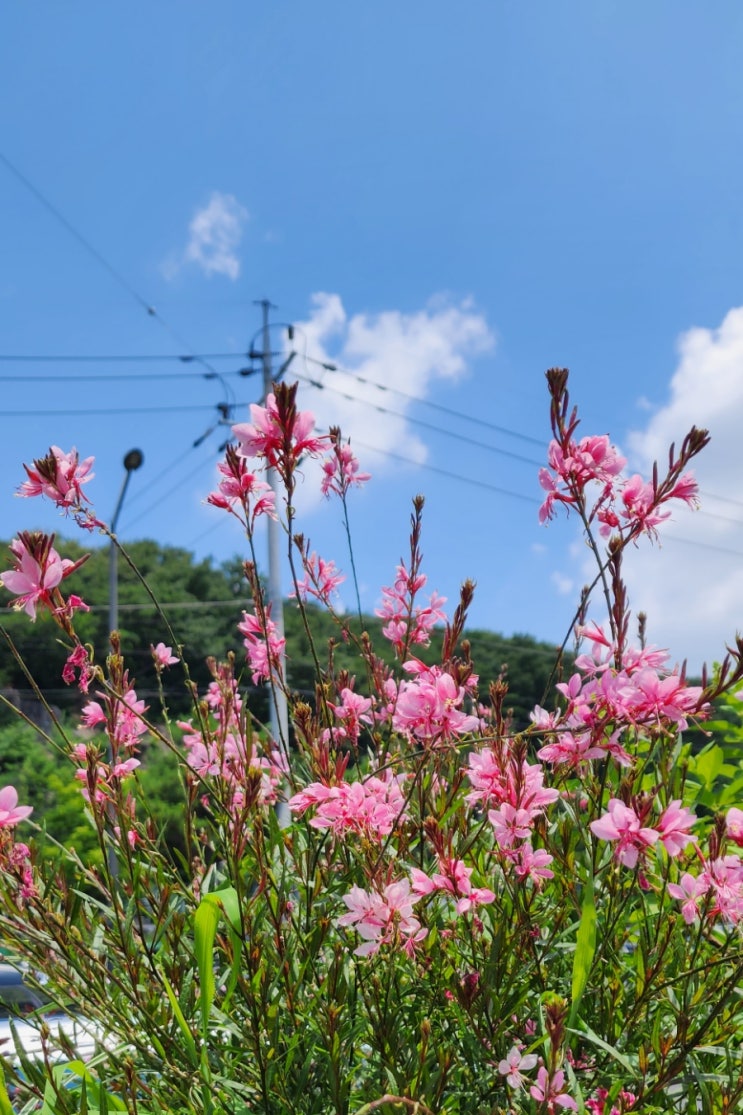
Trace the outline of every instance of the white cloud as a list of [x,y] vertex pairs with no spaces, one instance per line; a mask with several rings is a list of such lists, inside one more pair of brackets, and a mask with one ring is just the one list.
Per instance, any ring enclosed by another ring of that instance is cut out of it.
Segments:
[[[425,397],[435,379],[455,381],[467,374],[468,359],[493,348],[496,341],[483,316],[467,301],[456,304],[435,300],[426,309],[410,314],[394,311],[348,315],[338,294],[318,293],[312,297],[312,311],[308,319],[297,324],[295,342],[299,354],[294,367],[303,378],[310,377],[323,387],[302,386],[301,407],[312,410],[322,426],[338,425],[368,464],[371,446],[378,451],[373,468],[400,467],[383,454],[395,452],[422,464],[427,458],[427,446],[413,431],[407,419],[412,401],[404,396]],[[315,361],[335,364],[336,371],[323,370]],[[303,366],[303,356],[314,358]]]
[[702,492],[702,511],[693,512],[680,508],[660,532],[662,549],[645,545],[627,555],[626,574],[634,614],[643,609],[649,615],[648,641],[670,648],[675,659],[688,658],[689,672],[698,672],[703,661],[719,660],[737,632],[743,630],[743,307],[731,309],[718,329],[695,328],[680,336],[678,365],[671,381],[669,402],[654,413],[644,428],[629,435],[630,464],[648,476],[655,459],[663,470],[671,441],[678,447],[692,425],[709,429],[712,441],[692,465]]
[[573,579],[555,570],[551,575],[551,579],[559,595],[563,596],[570,595],[575,593],[575,583]]
[[181,259],[170,258],[163,265],[163,272],[166,278],[173,279],[184,264],[195,263],[206,276],[223,275],[234,281],[240,275],[240,261],[237,254],[244,226],[249,217],[248,212],[233,195],[214,191],[207,205],[196,211],[189,225],[189,239]]

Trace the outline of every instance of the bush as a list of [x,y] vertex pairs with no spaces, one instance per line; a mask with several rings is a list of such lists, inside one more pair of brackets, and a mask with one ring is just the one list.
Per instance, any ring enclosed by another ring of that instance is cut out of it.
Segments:
[[[743,813],[732,799],[698,817],[691,810],[706,769],[680,737],[689,722],[705,719],[711,702],[742,683],[743,645],[728,653],[715,678],[694,686],[666,667],[666,654],[631,641],[621,561],[627,547],[657,532],[674,501],[697,499],[688,465],[707,440],[693,429],[661,478],[624,477],[622,459],[606,437],[576,437],[577,416],[569,411],[566,372],[548,372],[554,437],[541,478],[544,521],[561,505],[580,518],[597,562],[595,582],[576,609],[577,658],[556,684],[555,701],[522,726],[508,717],[508,683],[501,675],[481,684],[464,630],[471,583],[447,621],[440,598],[424,599],[421,548],[422,499],[414,500],[409,558],[383,593],[384,634],[394,650],[394,665],[376,653],[367,634],[331,608],[337,569],[312,553],[294,523],[293,494],[300,462],[324,452],[323,487],[346,507],[351,486],[365,479],[339,433],[315,437],[311,417],[296,410],[295,387],[278,386],[250,423],[236,427],[211,502],[243,523],[249,551],[244,570],[254,605],[239,624],[247,663],[212,661],[208,688],[189,687],[193,705],[179,746],[166,710],[156,724],[132,686],[116,632],[104,662],[75,633],[82,602],[59,587],[76,573],[41,535],[20,535],[14,544],[15,568],[1,578],[27,612],[49,611],[67,639],[66,677],[90,695],[82,715],[88,736],[67,739],[101,857],[91,868],[69,851],[66,874],[13,837],[27,813],[10,787],[0,792],[0,937],[17,961],[44,975],[47,994],[76,1004],[106,1038],[91,1064],[25,1066],[27,1111],[44,1095],[45,1111],[219,1112],[492,1115],[501,1112],[733,1112],[743,1097],[742,1038]],[[282,483],[281,515],[300,615],[315,664],[312,696],[293,697],[283,678],[283,634],[256,573],[252,528],[277,508],[260,471],[269,467]],[[85,528],[102,528],[84,497],[85,465],[56,449],[29,468],[23,494],[51,496]],[[149,818],[136,759],[145,738],[173,755],[181,832],[177,843]],[[242,686],[267,681],[278,708],[274,735],[247,712]],[[316,642],[308,597],[329,611],[343,657]],[[151,651],[158,680],[182,656],[173,632]],[[439,661],[426,664],[418,654],[443,622]],[[587,618],[594,589],[607,609],[603,625]]]

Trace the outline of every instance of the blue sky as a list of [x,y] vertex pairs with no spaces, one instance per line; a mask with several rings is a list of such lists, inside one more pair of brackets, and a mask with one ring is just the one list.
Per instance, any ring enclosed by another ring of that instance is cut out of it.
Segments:
[[[143,449],[146,464],[132,479],[119,529],[124,540],[147,536],[222,560],[242,549],[233,525],[202,503],[213,482],[221,431],[192,448],[228,400],[239,422],[260,393],[259,377],[238,376],[261,318],[255,299],[271,298],[275,320],[296,322],[301,397],[323,426],[340,421],[375,480],[350,506],[364,607],[372,610],[406,548],[410,498],[426,494],[424,548],[430,587],[453,599],[464,576],[478,581],[473,625],[561,641],[586,574],[585,552],[571,524],[539,528],[537,472],[549,435],[544,369],[567,365],[585,433],[609,433],[641,470],[694,423],[711,428],[713,444],[699,470],[704,510],[669,525],[662,549],[640,548],[627,571],[634,602],[648,610],[650,638],[696,669],[743,626],[743,488],[739,449],[743,402],[743,142],[743,8],[736,2],[513,4],[498,0],[344,3],[133,2],[122,8],[81,2],[5,6],[0,21],[0,205],[3,213],[0,277],[0,356],[160,356],[161,360],[0,361],[3,390],[0,535],[33,526],[65,530],[53,512],[13,499],[22,464],[55,443],[97,457],[91,495],[101,517],[110,516],[122,481],[122,457],[133,445]],[[302,494],[303,529],[318,551],[348,569],[338,509],[314,499],[309,475]],[[207,379],[205,364],[176,359],[185,354],[233,354],[208,360],[223,379]],[[334,362],[342,371],[325,373],[314,360]]]

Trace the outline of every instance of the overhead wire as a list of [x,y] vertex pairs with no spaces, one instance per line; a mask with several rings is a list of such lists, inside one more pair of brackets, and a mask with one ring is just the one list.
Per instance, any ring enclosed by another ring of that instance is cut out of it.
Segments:
[[471,438],[462,434],[401,412],[348,393],[340,389],[321,382],[297,372],[297,378],[304,381],[319,390],[327,390],[349,401],[374,409],[378,412],[399,418],[418,426],[476,447],[526,463],[534,467],[541,467],[543,462],[532,459]]
[[[108,354],[104,355],[92,354],[0,354],[0,362],[33,363],[101,363],[174,362],[189,363],[198,360],[232,359],[237,360],[245,359],[249,355],[241,351],[231,353],[177,354]],[[0,375],[0,379],[8,378]]]
[[45,195],[1,150],[0,161],[6,168],[67,231],[130,297],[134,299],[139,307],[144,310],[148,317],[155,319],[178,344],[180,348],[185,349],[191,359],[205,368],[212,376],[220,382],[234,405],[234,393],[230,386],[208,360],[196,353],[192,348],[148,300],[144,298],[119,270],[110,263],[102,254]]
[[384,392],[390,392],[448,415],[514,438],[544,448],[544,439],[537,438],[499,425],[466,412],[458,411],[450,407],[404,391],[394,386],[381,383],[360,375],[333,362],[327,362],[308,356],[304,356],[306,361],[317,365],[330,372],[336,371],[352,377],[356,381],[360,382]]
[[[205,404],[201,404],[170,404],[162,406],[106,407],[69,409],[65,410],[55,409],[46,410],[30,409],[14,411],[4,410],[0,411],[0,418],[35,417],[77,417],[128,414],[151,414],[177,412],[204,412]],[[228,405],[230,409],[250,405],[239,401]]]
[[178,479],[176,484],[146,507],[140,511],[137,515],[132,518],[127,518],[127,528],[131,528],[132,525],[145,517],[152,511],[163,503],[168,499],[181,487],[200,472],[204,467],[205,462],[200,460],[195,467]]
[[[148,373],[118,374],[108,375],[100,373],[89,375],[73,375],[65,374],[62,382],[59,375],[44,375],[36,376],[18,375],[0,376],[0,382],[21,382],[25,385],[48,382],[61,383],[65,386],[71,382],[89,383],[98,382],[122,382],[129,383],[136,380],[156,381],[171,380],[177,380],[183,384],[183,376],[176,373]],[[207,377],[199,376],[199,381]]]

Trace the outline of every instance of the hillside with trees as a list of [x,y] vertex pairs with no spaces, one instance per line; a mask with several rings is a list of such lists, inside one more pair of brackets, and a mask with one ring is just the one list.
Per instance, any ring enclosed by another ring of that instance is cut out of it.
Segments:
[[[231,651],[243,662],[242,637],[235,626],[250,604],[239,558],[218,566],[207,560],[196,561],[190,552],[143,540],[127,547],[132,561],[143,574],[164,615],[159,614],[142,583],[125,561],[119,560],[119,628],[122,650],[139,694],[155,712],[158,707],[157,679],[148,647],[161,641],[181,645],[192,678],[202,693],[211,679],[206,658],[223,658]],[[85,856],[96,857],[96,841],[80,807],[80,791],[61,741],[30,685],[23,663],[38,683],[41,694],[69,732],[75,732],[84,699],[75,686],[65,687],[61,675],[67,653],[57,629],[45,615],[32,622],[26,614],[4,608],[0,622],[6,634],[0,653],[0,693],[49,732],[46,740],[4,704],[0,709],[0,785],[14,784],[23,800],[34,806],[34,821],[45,822],[50,833]],[[489,683],[500,677],[509,681],[506,707],[513,710],[514,726],[523,727],[534,704],[543,701],[555,663],[556,649],[527,635],[504,636],[481,630],[467,632],[483,700],[487,700]],[[97,548],[75,574],[75,590],[91,608],[77,615],[76,624],[82,639],[95,647],[100,660],[108,639],[108,552]],[[177,764],[164,746],[155,742],[144,749],[139,777],[166,828],[168,842],[178,846],[180,834]],[[357,689],[364,690],[364,677],[357,653],[333,617],[318,607],[311,608],[314,651],[320,663],[357,675]],[[286,600],[287,676],[292,690],[311,702],[316,689],[313,653],[296,604]],[[164,693],[172,718],[190,715],[190,701],[180,665],[164,672]],[[382,623],[375,615],[342,618],[353,633],[368,632],[377,655],[392,664],[393,650],[381,632]],[[267,689],[253,685],[246,667],[241,685],[251,712],[262,722],[268,719]],[[59,552],[75,561],[86,553],[76,541],[57,540]],[[418,651],[428,664],[440,658],[441,635],[435,633],[430,647]],[[7,604],[10,594],[0,588],[2,606]],[[56,752],[49,739],[56,740],[60,750]],[[176,638],[169,635],[165,618]]]

